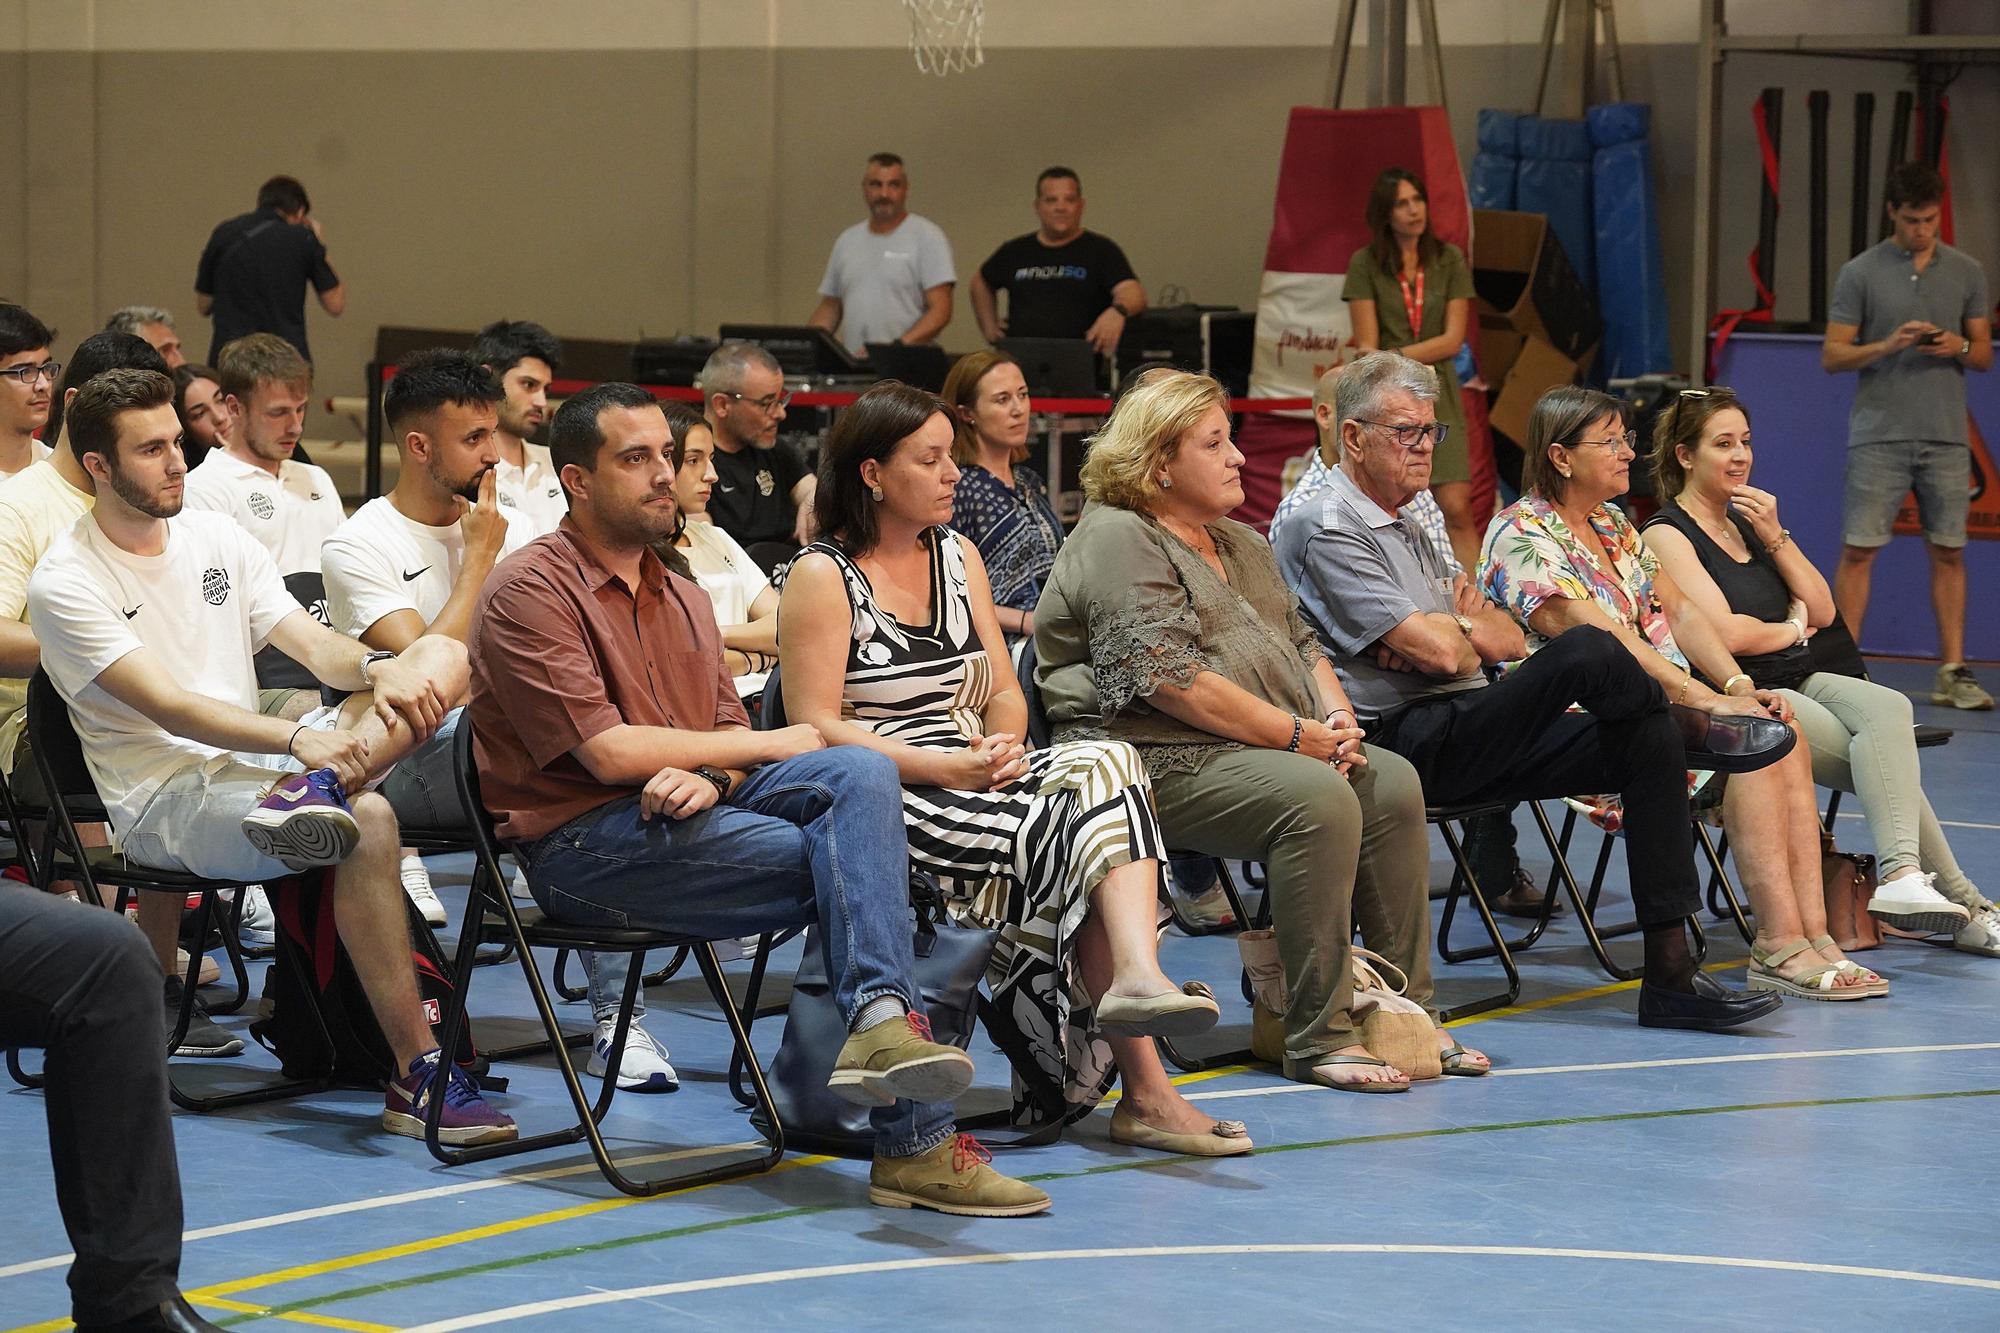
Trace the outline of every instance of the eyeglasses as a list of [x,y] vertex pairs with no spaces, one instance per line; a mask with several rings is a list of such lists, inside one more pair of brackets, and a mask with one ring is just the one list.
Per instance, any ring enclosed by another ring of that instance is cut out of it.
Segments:
[[1574,449],[1586,446],[1598,446],[1614,452],[1621,445],[1628,450],[1636,453],[1639,436],[1637,430],[1627,430],[1623,434],[1606,439],[1594,440],[1578,440],[1570,443],[1565,446]]
[[62,363],[52,360],[36,365],[24,365],[0,369],[0,376],[11,378],[24,387],[32,388],[38,380],[45,379],[52,385],[56,382],[62,369]]
[[758,398],[749,398],[739,392],[732,392],[729,396],[736,400],[744,402],[759,409],[767,415],[787,407],[794,396],[792,390]]
[[1416,424],[1405,424],[1401,425],[1355,418],[1359,424],[1375,426],[1390,432],[1398,446],[1407,449],[1419,448],[1419,442],[1427,439],[1432,448],[1442,443],[1449,431],[1449,425],[1442,423]]

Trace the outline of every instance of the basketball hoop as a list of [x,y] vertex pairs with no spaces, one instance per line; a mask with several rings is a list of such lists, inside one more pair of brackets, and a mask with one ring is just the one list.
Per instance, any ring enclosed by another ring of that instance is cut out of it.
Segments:
[[941,76],[968,71],[984,63],[981,42],[984,0],[902,0],[911,20],[911,50],[920,72]]

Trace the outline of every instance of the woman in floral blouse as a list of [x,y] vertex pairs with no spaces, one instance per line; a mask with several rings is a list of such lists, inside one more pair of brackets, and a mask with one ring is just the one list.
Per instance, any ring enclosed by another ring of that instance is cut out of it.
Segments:
[[1033,632],[1035,605],[1062,541],[1063,530],[1040,475],[1018,464],[1027,457],[1031,399],[1019,364],[1007,353],[989,350],[969,354],[954,364],[941,393],[952,409],[955,438],[951,455],[962,471],[953,502],[951,526],[976,545],[986,566],[1002,629],[1011,645]]
[[[1728,651],[1716,626],[1684,596],[1624,515],[1607,502],[1627,491],[1636,442],[1617,399],[1593,390],[1564,385],[1542,396],[1530,417],[1521,500],[1498,514],[1486,537],[1480,574],[1487,597],[1510,610],[1525,629],[1530,653],[1568,629],[1586,624],[1609,631],[1625,643],[1673,702],[1719,715],[1751,713],[1792,721],[1782,694],[1758,689]],[[1819,821],[1808,746],[1797,744],[1785,758],[1756,772],[1731,775],[1723,799],[1724,817],[1758,923],[1747,986],[1807,1000],[1846,1000],[1887,993],[1880,977],[1842,958],[1827,934],[1820,874]]]

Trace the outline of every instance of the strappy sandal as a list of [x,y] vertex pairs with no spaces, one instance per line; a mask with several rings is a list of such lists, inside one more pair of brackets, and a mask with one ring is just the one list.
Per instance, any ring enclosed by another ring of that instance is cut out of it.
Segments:
[[1776,971],[1782,964],[1812,947],[1806,939],[1801,938],[1789,945],[1771,952],[1752,945],[1752,961],[1747,969],[1746,990],[1767,991],[1794,998],[1817,1001],[1847,1001],[1868,998],[1865,988],[1840,986],[1842,972],[1836,965],[1824,964],[1796,977],[1787,977]]
[[1467,1077],[1483,1077],[1491,1072],[1490,1060],[1483,1068],[1469,1063],[1472,1053],[1454,1038],[1453,1046],[1441,1053],[1441,1073],[1446,1076]]
[[1108,992],[1096,1003],[1094,1016],[1097,1029],[1105,1035],[1120,1037],[1184,1037],[1207,1031],[1219,1021],[1220,1009],[1212,990],[1202,981],[1188,981],[1175,990],[1144,997],[1119,996]]
[[[1887,979],[1874,970],[1844,957],[1834,964],[1844,977],[1859,977],[1864,979],[1864,985],[1848,988],[1859,991],[1869,998],[1889,996],[1890,987]],[[1838,946],[1830,935],[1822,935],[1809,941],[1813,948],[1823,952],[1830,949],[1838,950]]]
[[1319,1057],[1305,1073],[1303,1080],[1341,1091],[1376,1094],[1407,1093],[1411,1085],[1406,1081],[1401,1083],[1372,1081],[1356,1082],[1342,1082],[1321,1076],[1321,1071],[1334,1065],[1354,1065],[1394,1070],[1395,1066],[1373,1056],[1333,1054]]

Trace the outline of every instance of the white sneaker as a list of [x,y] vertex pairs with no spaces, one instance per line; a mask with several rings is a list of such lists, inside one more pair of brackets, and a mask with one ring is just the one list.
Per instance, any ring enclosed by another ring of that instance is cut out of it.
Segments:
[[401,883],[410,900],[417,906],[425,922],[434,927],[446,925],[448,918],[446,908],[433,889],[428,872],[419,856],[409,855],[402,858],[400,873]]
[[[625,1047],[621,1055],[618,1085],[619,1090],[663,1093],[676,1091],[680,1085],[677,1073],[668,1061],[666,1051],[635,1021],[628,1029]],[[608,1055],[614,1036],[615,1020],[598,1023],[590,1057],[586,1069],[587,1074],[601,1078],[605,1075]]]
[[275,914],[262,885],[249,885],[242,890],[243,900],[238,940],[246,947],[257,949],[274,948],[276,928]]
[[754,960],[757,955],[761,940],[760,936],[753,935],[737,938],[722,939],[712,942],[718,962],[726,962]]
[[534,900],[524,867],[517,864],[509,886],[510,895],[519,902],[533,904]]
[[1954,946],[1959,950],[1992,957],[2000,957],[2000,909],[1989,907],[1971,917],[1970,921],[1954,934]]
[[1931,874],[1919,872],[1901,877],[1878,885],[1866,908],[1870,915],[1899,930],[1914,933],[1954,933],[1969,925],[1971,912],[1938,893]]

